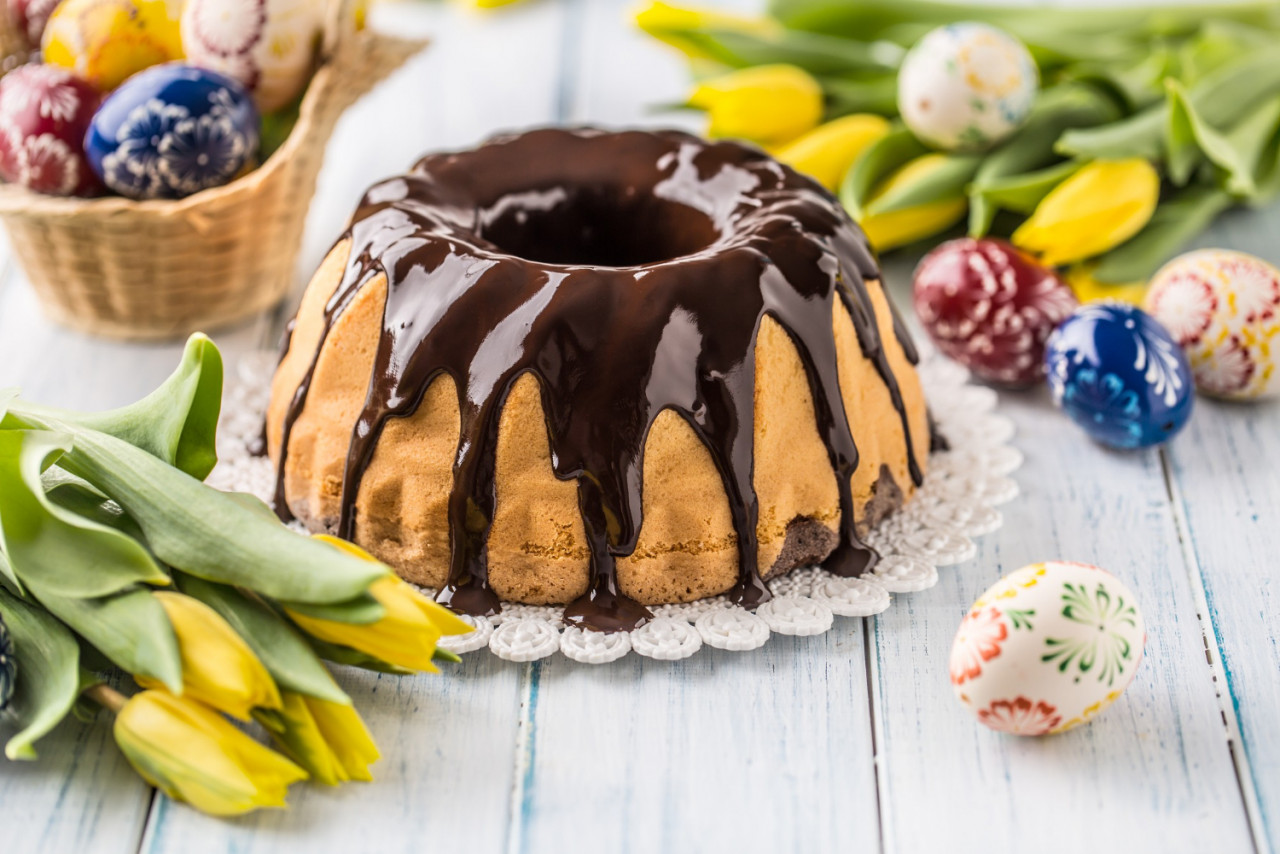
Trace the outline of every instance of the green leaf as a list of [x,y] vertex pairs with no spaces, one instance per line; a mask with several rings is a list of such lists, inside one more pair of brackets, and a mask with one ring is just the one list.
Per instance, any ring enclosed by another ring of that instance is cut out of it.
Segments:
[[88,483],[65,472],[55,466],[47,470],[42,479],[47,497],[56,505],[82,518],[118,531],[145,546],[145,538],[140,528],[118,505]]
[[212,341],[202,334],[195,334],[188,340],[182,361],[175,372],[154,392],[132,405],[105,413],[81,415],[68,419],[81,426],[112,435],[148,452],[200,480],[208,476],[217,461],[215,440],[222,395],[223,369],[220,353]]
[[832,37],[817,33],[781,29],[771,34],[719,28],[663,28],[650,31],[655,37],[688,45],[708,58],[733,68],[740,68],[783,63],[797,66],[815,75],[896,69],[904,53],[901,47],[888,42],[870,43]]
[[877,187],[894,172],[914,159],[927,154],[930,150],[916,139],[905,127],[898,125],[886,135],[872,143],[855,162],[846,175],[840,189],[840,199],[855,221],[864,218],[866,206]]
[[85,480],[115,501],[141,528],[152,551],[163,563],[209,581],[249,588],[271,599],[310,604],[343,603],[365,594],[371,583],[389,572],[385,566],[360,559],[296,533],[243,501],[209,487],[152,455],[114,437],[91,431],[24,408],[10,413],[36,425],[75,432],[74,448],[59,459],[59,466]]
[[41,431],[0,430],[0,536],[8,562],[21,586],[39,585],[42,591],[73,597],[101,597],[139,583],[168,585],[168,576],[139,543],[115,529],[80,516],[54,503],[46,495],[41,475],[44,468],[73,447],[70,437]]
[[400,675],[406,675],[414,672],[345,646],[330,643],[308,635],[306,639],[313,649],[322,659],[335,663],[377,672]]
[[163,607],[149,589],[137,587],[105,597],[89,599],[65,597],[47,593],[36,587],[33,591],[40,603],[119,667],[131,674],[149,676],[159,681],[175,693],[182,693],[182,672],[179,648],[171,624]]
[[[1218,68],[1193,86],[1187,93],[1187,101],[1204,122],[1213,127],[1229,127],[1240,120],[1259,104],[1273,95],[1280,86],[1280,54],[1272,49],[1248,53],[1235,63]],[[1057,146],[1059,154],[1100,159],[1142,157],[1151,160],[1163,160],[1167,153],[1166,142],[1172,104],[1167,100],[1161,104],[1150,107],[1125,120],[1095,128],[1070,130],[1064,133]]]
[[1171,78],[1166,83],[1170,103],[1169,122],[1166,141],[1168,173],[1174,184],[1181,186],[1187,183],[1197,165],[1205,159],[1224,171],[1227,177],[1226,189],[1234,195],[1250,197],[1256,193],[1251,167],[1228,139],[1201,118],[1190,101],[1183,86]]
[[9,760],[30,760],[37,758],[34,743],[53,729],[72,709],[80,690],[79,649],[71,632],[46,611],[25,602],[0,587],[0,611],[12,636],[17,667],[17,676],[11,709],[21,729],[6,742],[5,755]]
[[301,634],[287,621],[266,604],[234,588],[179,574],[176,580],[180,590],[212,608],[245,640],[281,688],[349,706],[351,700],[338,686]]
[[336,603],[314,604],[280,601],[280,605],[302,615],[317,619],[359,625],[370,625],[385,616],[385,608],[369,592],[346,601]]
[[1083,164],[1078,161],[1065,161],[1054,166],[1031,172],[989,180],[983,185],[974,184],[970,190],[971,213],[970,218],[970,236],[980,237],[988,233],[995,215],[1000,210],[1008,210],[1023,214],[1030,214],[1049,192],[1081,168]]
[[1227,132],[1226,137],[1234,149],[1239,152],[1246,165],[1255,189],[1248,201],[1255,205],[1267,202],[1280,191],[1280,94],[1268,101]]
[[1178,253],[1186,243],[1206,228],[1218,214],[1232,206],[1234,201],[1228,193],[1213,187],[1195,186],[1181,192],[1178,196],[1160,204],[1147,226],[1133,238],[1100,258],[1092,276],[1099,282],[1120,284],[1147,280],[1167,261]]
[[889,117],[898,116],[897,91],[897,74],[877,75],[862,75],[855,77],[825,77],[819,78],[826,98],[826,116],[828,120],[855,113],[872,113]]
[[978,155],[946,155],[937,166],[919,179],[890,191],[866,203],[865,210],[868,216],[885,214],[935,202],[958,199],[964,196],[968,185],[975,175],[983,158]]

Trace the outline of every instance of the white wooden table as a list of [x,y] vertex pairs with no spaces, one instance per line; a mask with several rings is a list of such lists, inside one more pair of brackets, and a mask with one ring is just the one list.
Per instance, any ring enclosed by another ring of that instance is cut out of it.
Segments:
[[[41,743],[38,764],[0,763],[0,852],[81,852],[638,851],[1135,852],[1267,852],[1280,842],[1280,406],[1231,406],[1200,400],[1190,428],[1164,451],[1113,454],[1090,443],[1038,393],[1002,396],[1001,407],[1019,426],[1022,498],[1004,508],[1006,527],[981,541],[978,558],[948,571],[933,590],[903,597],[879,619],[842,621],[827,635],[802,640],[776,636],[757,653],[703,651],[675,665],[631,656],[611,666],[579,666],[559,656],[526,666],[475,653],[441,679],[342,674],[384,752],[372,785],[294,788],[291,809],[220,822],[156,795],[130,771],[103,727],[67,723]],[[494,16],[478,16],[433,3],[408,3],[378,11],[396,30],[435,35],[436,44],[348,114],[330,146],[299,266],[299,282],[316,266],[364,188],[432,149],[473,144],[494,131],[547,123],[680,124],[690,118],[653,115],[649,105],[677,100],[688,80],[681,59],[630,28],[631,0],[543,0]],[[1058,737],[1031,740],[1004,737],[978,726],[953,700],[946,672],[950,640],[969,602],[996,578],[1028,562],[1057,557],[1099,564],[1122,576],[1141,598],[1149,631],[1146,659],[1125,697],[1094,723]],[[87,408],[115,406],[138,398],[171,371],[181,347],[125,345],[84,338],[46,323],[23,276],[0,249],[0,386],[19,385],[32,399]],[[1279,260],[1280,211],[1231,216],[1201,243],[1250,249]],[[228,360],[274,342],[284,317],[276,312],[215,336]],[[888,277],[900,300],[909,282],[910,259],[889,262]]]

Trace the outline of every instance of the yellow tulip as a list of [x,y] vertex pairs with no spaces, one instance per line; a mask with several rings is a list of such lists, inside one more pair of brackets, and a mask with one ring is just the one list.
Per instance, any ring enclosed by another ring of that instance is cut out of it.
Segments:
[[[254,708],[280,709],[280,692],[267,669],[244,641],[218,613],[201,601],[179,593],[161,591],[154,594],[164,608],[178,640],[178,651],[182,657],[182,694],[246,722]],[[144,688],[161,688],[160,682],[145,676],[135,676],[135,681]]]
[[781,64],[746,68],[704,81],[696,87],[688,102],[690,106],[708,111],[709,136],[741,138],[765,144],[787,143],[817,126],[822,117],[823,97],[821,86],[811,75],[796,66]]
[[680,50],[692,58],[705,58],[708,54],[694,41],[683,34],[691,30],[721,30],[766,36],[779,32],[782,28],[778,22],[770,18],[745,16],[708,9],[682,8],[663,2],[655,2],[636,14],[635,21],[640,28],[652,36]]
[[[967,208],[967,201],[962,196],[954,199],[945,199],[889,212],[862,216],[859,222],[872,246],[879,252],[906,245],[936,234],[953,226],[962,219]],[[945,162],[946,156],[940,153],[930,153],[914,159],[898,169],[878,186],[866,204],[869,209],[877,200],[918,180]]]
[[777,159],[810,176],[834,192],[850,166],[869,145],[887,134],[890,128],[889,122],[882,117],[870,114],[856,114],[836,119],[820,126],[778,149],[775,153]]
[[1077,264],[1068,269],[1065,279],[1081,303],[1109,301],[1120,302],[1141,307],[1149,284],[1145,281],[1115,284],[1099,282],[1093,276],[1093,265]]
[[282,711],[260,715],[259,719],[289,756],[308,771],[313,778],[327,785],[334,785],[351,780],[372,781],[369,765],[381,758],[376,745],[356,710],[350,705],[331,702],[292,692],[285,692]]
[[1038,255],[1043,263],[1054,266],[1093,257],[1123,243],[1138,233],[1152,217],[1158,202],[1160,182],[1156,169],[1144,158],[1131,158],[1122,160],[1091,162],[1070,176],[1046,195],[1026,222],[1015,231],[1012,238],[1014,244]]
[[186,802],[208,814],[225,816],[241,814],[262,807],[284,807],[288,785],[307,778],[306,772],[282,756],[253,740],[213,710],[187,698],[178,698],[162,690],[147,690],[133,696],[120,708],[112,731],[123,754],[145,780],[171,797]]
[[[430,600],[390,572],[370,585],[369,592],[385,609],[385,615],[374,623],[364,625],[345,623],[307,616],[288,609],[288,614],[302,629],[320,640],[352,648],[390,664],[418,671],[438,672],[432,661],[437,641],[443,635],[467,634],[474,629],[445,608]],[[377,562],[371,555],[351,543],[321,534],[317,538],[368,561]]]

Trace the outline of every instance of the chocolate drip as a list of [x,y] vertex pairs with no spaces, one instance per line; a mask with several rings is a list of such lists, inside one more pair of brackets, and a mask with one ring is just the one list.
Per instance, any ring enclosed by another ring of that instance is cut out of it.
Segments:
[[[575,480],[590,559],[588,592],[565,609],[567,623],[604,631],[635,628],[651,615],[619,590],[615,561],[634,552],[642,521],[643,455],[649,431],[660,413],[670,409],[686,421],[708,450],[729,498],[740,568],[731,599],[753,608],[771,597],[757,566],[758,501],[753,487],[755,340],[764,316],[772,316],[793,340],[808,377],[820,434],[837,477],[842,518],[839,543],[827,567],[847,576],[867,570],[877,558],[856,535],[851,482],[859,459],[840,391],[831,315],[839,297],[853,320],[861,350],[875,365],[902,420],[911,477],[922,482],[903,402],[864,281],[880,275],[865,239],[827,192],[756,150],[733,143],[709,144],[679,133],[541,130],[492,142],[470,153],[427,156],[409,175],[378,184],[367,193],[347,234],[353,245],[343,278],[326,306],[320,345],[286,413],[278,472],[277,509],[285,514],[283,473],[290,429],[303,409],[324,339],[360,289],[380,274],[388,281],[382,328],[365,404],[352,433],[342,491],[340,536],[353,538],[360,485],[388,419],[412,416],[433,379],[448,374],[456,386],[461,418],[449,512],[451,565],[440,601],[467,614],[496,613],[499,601],[488,584],[487,543],[496,504],[496,451],[501,410],[515,382],[527,372],[539,380],[554,473],[560,480]],[[912,362],[916,352],[895,313],[894,332]]]

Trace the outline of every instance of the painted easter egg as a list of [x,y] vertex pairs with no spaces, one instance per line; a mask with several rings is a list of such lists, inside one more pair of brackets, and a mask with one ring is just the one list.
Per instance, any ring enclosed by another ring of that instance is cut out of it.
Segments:
[[922,326],[943,353],[962,364],[986,381],[1015,386],[1032,384],[1044,378],[1044,345],[1054,328],[1078,306],[1074,293],[1054,272],[1002,240],[965,238],[945,242],[923,258],[914,275],[913,301]]
[[1026,47],[1014,37],[996,27],[981,23],[961,22],[933,29],[910,50],[901,66],[898,81],[898,105],[903,121],[916,137],[927,144],[946,150],[982,150],[1007,137],[1023,123],[1030,111],[1039,86],[1037,66]]
[[259,116],[248,94],[238,82],[216,72],[177,63],[158,66],[135,75],[106,99],[91,122],[84,145],[92,167],[109,189],[134,199],[177,198],[230,182],[256,154],[259,140]]
[[43,55],[46,62],[64,67],[102,91],[113,90],[132,75],[146,68],[182,58],[182,51],[178,17],[180,6],[172,0],[62,0],[53,12],[43,35]]
[[7,5],[9,19],[30,48],[37,49],[41,46],[43,33],[50,16],[60,0],[8,0]]
[[0,79],[0,177],[38,192],[56,195],[92,195],[101,186],[84,155],[82,145],[86,130],[100,101],[99,93],[64,69],[54,66],[33,64],[19,67]]
[[283,107],[299,95],[311,77],[322,26],[323,4],[308,0],[268,0],[248,3],[223,0],[186,0],[181,23],[182,40],[188,61],[196,65],[219,71],[240,81],[252,94],[261,112],[270,112]]
[[997,731],[1031,736],[1062,732],[1091,719],[1117,699],[1131,682],[1144,654],[1145,634],[1143,618],[1132,592],[1114,576],[1098,567],[1072,562],[1048,562],[1029,565],[1004,577],[980,596],[960,624],[951,649],[949,664],[950,679],[957,698],[983,724]]
[[1,615],[0,617],[0,711],[4,710],[9,704],[14,693],[17,671],[17,664],[12,641],[10,635]]
[[1117,303],[1091,303],[1080,308],[1054,331],[1046,345],[1046,369],[1053,400],[1096,441],[1117,448],[1149,447],[1166,441],[1184,427],[1191,414],[1194,398],[1192,376],[1186,355],[1166,330],[1141,309]]
[[1186,351],[1199,390],[1214,397],[1243,400],[1280,395],[1280,379],[1276,378],[1280,341],[1280,269],[1258,258],[1236,251],[1208,249],[1190,252],[1173,260],[1156,274],[1146,296],[1145,306]]

